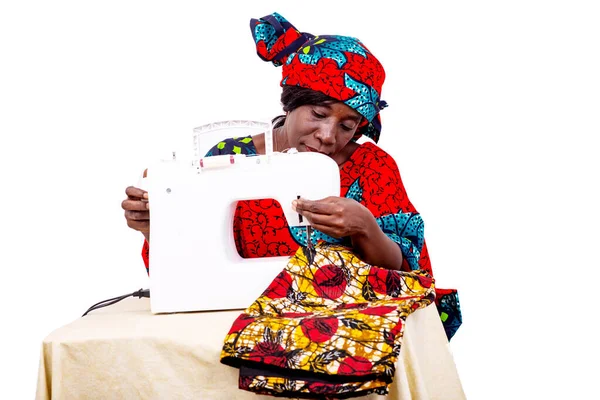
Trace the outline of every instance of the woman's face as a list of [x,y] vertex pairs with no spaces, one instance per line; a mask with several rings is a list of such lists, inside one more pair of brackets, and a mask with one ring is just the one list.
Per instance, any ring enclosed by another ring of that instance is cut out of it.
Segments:
[[303,105],[288,113],[285,121],[284,128],[289,147],[294,147],[301,152],[306,151],[324,153],[334,159],[338,164],[342,164],[349,157],[343,150],[353,137],[362,119],[362,115],[350,107],[340,102],[332,102],[324,105]]

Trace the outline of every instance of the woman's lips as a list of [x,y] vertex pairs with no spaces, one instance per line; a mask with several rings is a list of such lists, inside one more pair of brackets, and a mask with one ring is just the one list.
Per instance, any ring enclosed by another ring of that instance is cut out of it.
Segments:
[[319,153],[327,155],[327,154],[313,148],[309,146],[305,145],[305,147],[308,152],[312,152]]

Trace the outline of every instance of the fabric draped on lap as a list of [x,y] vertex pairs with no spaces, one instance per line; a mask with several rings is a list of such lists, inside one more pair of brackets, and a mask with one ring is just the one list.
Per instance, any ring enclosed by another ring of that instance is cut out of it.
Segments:
[[370,393],[386,394],[394,375],[396,362],[401,348],[405,320],[411,313],[432,303],[435,297],[434,280],[423,269],[410,272],[388,270],[366,264],[354,255],[347,247],[320,243],[312,251],[302,246],[261,296],[236,319],[225,339],[221,360],[224,364],[240,368],[240,388],[258,393],[283,396],[306,397],[318,395],[342,397],[353,397]]

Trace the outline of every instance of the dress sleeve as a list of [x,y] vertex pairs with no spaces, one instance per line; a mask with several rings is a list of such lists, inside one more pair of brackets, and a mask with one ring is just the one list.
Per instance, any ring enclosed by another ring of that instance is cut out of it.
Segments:
[[355,177],[351,177],[347,183],[349,187],[346,196],[357,200],[371,211],[383,232],[392,240],[398,244],[403,254],[403,269],[408,270],[423,269],[431,273],[429,258],[424,238],[424,224],[421,216],[410,201],[403,184],[397,164],[391,156],[381,149],[373,145],[354,162],[360,166]]
[[141,254],[147,272],[149,275],[149,244],[147,240],[144,240],[144,242]]

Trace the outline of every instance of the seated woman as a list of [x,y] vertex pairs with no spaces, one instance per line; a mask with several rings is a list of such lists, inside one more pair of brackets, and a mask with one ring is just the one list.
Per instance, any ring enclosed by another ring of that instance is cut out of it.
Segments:
[[[334,339],[338,321],[350,330],[368,326],[391,344],[395,335],[401,334],[401,323],[397,320],[389,327],[380,321],[341,317],[320,319],[315,330],[311,331],[315,309],[308,310],[302,301],[311,298],[311,305],[333,309],[351,308],[364,309],[369,302],[401,297],[410,285],[421,288],[419,301],[411,303],[413,309],[429,304],[433,295],[432,272],[423,234],[423,222],[406,194],[397,165],[391,156],[369,140],[360,145],[355,141],[363,135],[377,143],[381,130],[380,111],[388,105],[380,99],[385,73],[381,63],[358,39],[342,36],[315,36],[300,32],[283,17],[276,13],[250,21],[258,56],[283,68],[281,103],[285,114],[274,119],[273,139],[275,152],[293,148],[301,152],[319,152],[332,158],[339,165],[341,182],[340,196],[314,200],[300,199],[293,202],[294,209],[308,220],[313,228],[308,242],[305,228],[289,227],[279,205],[269,198],[238,202],[234,221],[234,234],[238,251],[242,257],[296,256],[263,294],[265,301],[290,301],[285,312],[311,316],[297,323],[313,345],[319,344],[338,374],[350,371],[366,376],[375,371],[376,361],[339,349],[333,354],[325,344]],[[148,194],[139,188],[128,187],[122,204],[129,227],[142,232],[146,239],[142,253],[147,269],[150,239]],[[297,359],[299,351],[287,349],[288,358],[274,361],[274,352],[281,351],[271,321],[261,327],[261,337],[267,338],[247,353],[246,361],[263,362],[268,359],[280,366]],[[265,153],[264,134],[259,135],[227,139],[213,147],[207,155]],[[238,318],[226,340],[223,361],[231,365],[238,365],[230,345],[248,325],[258,321],[257,307],[264,303],[258,301]],[[259,393],[282,383],[274,377],[259,381],[257,371],[242,370],[241,386]],[[359,383],[354,378],[336,383],[339,391],[369,392],[385,386]],[[316,265],[310,291],[299,280],[297,268]],[[393,271],[418,271],[418,275],[405,279]],[[350,308],[348,297],[351,285],[359,285]],[[355,280],[350,274],[360,275],[362,270],[368,278]],[[387,369],[390,365],[380,361],[385,356],[379,356],[379,367]],[[387,355],[397,354],[399,348],[391,346]],[[452,321],[450,310],[445,310],[447,323]],[[298,386],[286,391],[297,394],[301,392]],[[398,314],[400,310],[393,307],[385,311]],[[306,179],[300,172],[291,179]],[[270,353],[261,343],[270,342]],[[381,310],[361,314],[373,316]],[[453,302],[455,292],[447,294]],[[331,373],[329,366],[320,372]],[[317,245],[317,250],[309,248],[311,243]]]

